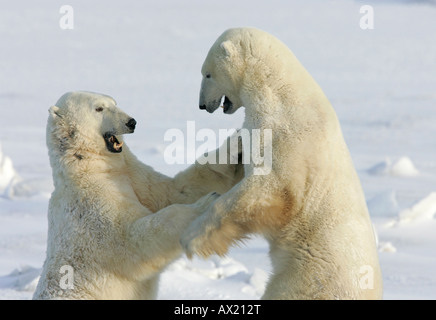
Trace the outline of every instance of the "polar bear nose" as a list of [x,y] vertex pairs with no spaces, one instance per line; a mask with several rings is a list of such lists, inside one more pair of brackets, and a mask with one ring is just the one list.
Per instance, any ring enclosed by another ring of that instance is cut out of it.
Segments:
[[199,106],[200,110],[205,110],[206,109],[206,105],[204,104],[205,105],[201,105]]
[[131,118],[126,124],[126,125],[129,129],[134,130],[136,126],[137,123],[135,119],[133,118]]

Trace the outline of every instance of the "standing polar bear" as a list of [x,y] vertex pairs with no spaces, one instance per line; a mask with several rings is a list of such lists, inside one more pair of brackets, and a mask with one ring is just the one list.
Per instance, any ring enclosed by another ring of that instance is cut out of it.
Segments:
[[[183,252],[179,242],[182,232],[218,195],[213,193],[203,196],[211,191],[225,192],[241,179],[243,170],[237,165],[195,164],[172,178],[166,177],[140,162],[123,143],[122,135],[134,131],[137,122],[118,108],[115,101],[109,96],[86,92],[71,92],[62,96],[51,109],[47,125],[47,143],[55,188],[49,203],[47,253],[41,277],[34,295],[34,299],[151,299],[156,297],[159,275],[165,267]],[[228,151],[218,149],[217,154]],[[193,204],[182,204],[194,202],[201,197],[205,196]]]
[[197,254],[206,257],[214,253],[224,255],[230,246],[250,233],[260,233],[269,241],[273,272],[262,299],[378,299],[382,297],[382,281],[374,235],[362,189],[342,134],[336,114],[321,89],[287,47],[272,35],[254,28],[237,28],[228,30],[219,37],[211,48],[202,67],[203,77],[200,94],[200,108],[212,113],[220,106],[223,97],[224,113],[232,114],[241,106],[245,107],[244,129],[272,129],[272,140],[268,141],[261,136],[260,146],[270,146],[272,150],[272,168],[269,174],[255,174],[253,163],[245,165],[245,178],[217,200],[204,214],[197,218],[183,234],[181,242],[188,255]]

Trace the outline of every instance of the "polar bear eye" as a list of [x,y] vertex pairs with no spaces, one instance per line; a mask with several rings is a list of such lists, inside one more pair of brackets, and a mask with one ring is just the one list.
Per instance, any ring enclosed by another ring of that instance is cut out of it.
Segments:
[[95,111],[98,112],[102,112],[103,111],[103,107],[96,107]]
[[207,79],[211,78],[211,74],[209,72],[207,75],[206,73],[206,78],[209,78]]

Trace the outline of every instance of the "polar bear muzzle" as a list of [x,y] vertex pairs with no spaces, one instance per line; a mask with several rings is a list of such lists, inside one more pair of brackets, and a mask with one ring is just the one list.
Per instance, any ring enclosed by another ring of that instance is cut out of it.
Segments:
[[113,131],[109,131],[105,133],[104,133],[103,137],[105,141],[107,149],[111,152],[114,153],[118,153],[122,152],[122,150],[123,142],[119,142],[119,141],[116,136],[116,134],[118,134],[133,133],[136,127],[137,123],[135,119],[131,118],[130,118],[123,128],[116,129]]
[[233,110],[233,104],[230,99],[226,96],[224,95],[221,99],[212,101],[208,104],[201,104],[200,102],[199,109],[201,110],[205,110],[210,113],[212,113],[219,107],[224,108],[223,112],[227,114],[228,112],[229,114],[233,113],[232,108]]
[[109,151],[113,153],[118,153],[122,152],[122,148],[123,142],[120,143],[114,134],[110,132],[106,132],[103,136],[104,140],[105,140],[106,146],[108,150]]

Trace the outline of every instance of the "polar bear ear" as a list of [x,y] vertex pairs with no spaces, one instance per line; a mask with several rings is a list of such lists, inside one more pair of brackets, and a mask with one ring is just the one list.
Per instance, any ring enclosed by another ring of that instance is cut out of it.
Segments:
[[237,51],[237,50],[234,45],[230,40],[228,40],[221,43],[220,46],[225,52],[226,56],[231,57],[235,55]]
[[54,118],[62,118],[61,111],[59,107],[55,106],[51,106],[49,109],[49,113],[52,117],[52,118],[56,119]]

